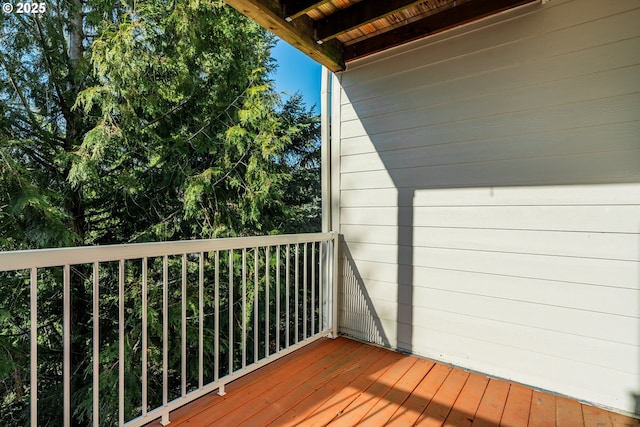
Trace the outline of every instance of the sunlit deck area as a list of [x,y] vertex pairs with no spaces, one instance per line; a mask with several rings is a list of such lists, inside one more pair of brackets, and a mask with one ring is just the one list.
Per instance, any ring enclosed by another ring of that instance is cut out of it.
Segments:
[[[607,427],[640,426],[638,420],[604,410],[570,399],[531,389],[515,383],[491,378],[416,357],[401,354],[341,337],[335,340],[323,338],[227,385],[224,397],[211,393],[171,414],[171,426],[307,426],[412,426],[555,426],[600,426]],[[158,420],[150,426],[161,426]]]

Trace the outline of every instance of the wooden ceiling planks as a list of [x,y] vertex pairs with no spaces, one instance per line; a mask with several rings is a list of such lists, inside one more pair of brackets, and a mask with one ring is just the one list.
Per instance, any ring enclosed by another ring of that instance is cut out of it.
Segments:
[[330,0],[319,1],[317,0],[282,0],[282,10],[286,21],[290,22],[295,19],[313,10],[318,8],[323,5],[332,1]]
[[361,27],[374,21],[382,20],[382,18],[418,4],[424,0],[397,0],[388,2],[376,1],[378,2],[365,1],[354,4],[347,8],[342,9],[316,22],[316,38],[323,42],[353,29]]
[[346,62],[375,53],[430,35],[482,18],[505,10],[510,8],[531,2],[531,0],[469,0],[452,7],[445,7],[437,13],[428,14],[420,19],[385,32],[345,46],[342,59]]
[[536,0],[389,0],[385,1],[377,0],[224,0],[230,5],[325,66],[335,72],[344,70],[347,62],[451,28]]

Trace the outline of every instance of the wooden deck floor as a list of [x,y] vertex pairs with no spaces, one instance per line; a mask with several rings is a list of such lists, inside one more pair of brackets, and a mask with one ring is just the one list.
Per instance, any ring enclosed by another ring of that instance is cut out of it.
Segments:
[[322,339],[228,385],[225,396],[210,394],[181,409],[172,416],[171,427],[212,426],[412,426],[507,426],[511,427],[530,426],[598,426],[607,427],[640,426],[637,420],[589,406],[570,399],[540,392],[517,384],[494,379],[418,358],[400,354],[344,338]]

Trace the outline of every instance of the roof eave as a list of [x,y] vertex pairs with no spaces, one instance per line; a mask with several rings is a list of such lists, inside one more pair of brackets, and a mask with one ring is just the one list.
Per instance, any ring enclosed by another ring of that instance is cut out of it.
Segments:
[[343,59],[342,45],[336,40],[330,40],[324,43],[317,43],[314,36],[314,25],[311,19],[303,15],[290,22],[286,20],[283,13],[280,9],[279,2],[274,0],[225,0],[226,3],[307,55],[333,72],[343,71],[345,67]]

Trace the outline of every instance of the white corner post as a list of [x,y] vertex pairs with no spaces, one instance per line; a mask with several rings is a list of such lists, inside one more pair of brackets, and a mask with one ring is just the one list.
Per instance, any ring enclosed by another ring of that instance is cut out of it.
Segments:
[[330,100],[331,95],[330,91],[331,73],[327,68],[323,66],[321,77],[321,172],[321,192],[322,214],[322,232],[330,232],[332,227],[331,220],[331,152],[330,147],[331,141],[330,128],[331,124],[330,115],[330,109],[331,105]]
[[[337,202],[339,198],[339,172],[336,168],[339,164],[339,154],[336,149],[337,143],[334,139],[337,134],[335,130],[334,113],[338,110],[336,102],[336,78],[327,68],[323,66],[321,81],[321,173],[322,185],[321,189],[322,195],[322,231],[339,233],[338,210]],[[327,293],[330,297],[330,301],[331,337],[338,338],[338,286],[339,276],[338,272],[339,260],[339,236],[336,235],[331,244],[332,251],[326,251],[325,265],[329,268],[326,276],[327,286]]]

